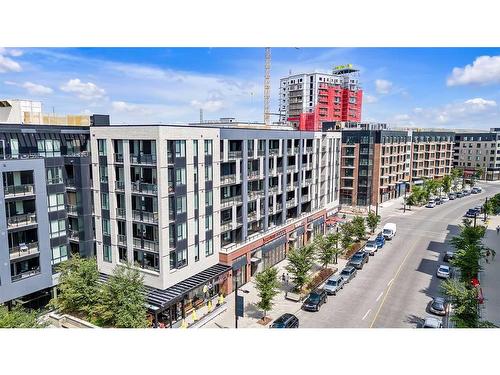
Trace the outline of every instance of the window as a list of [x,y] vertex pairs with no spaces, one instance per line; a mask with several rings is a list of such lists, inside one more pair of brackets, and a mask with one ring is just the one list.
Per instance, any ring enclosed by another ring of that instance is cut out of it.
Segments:
[[109,197],[108,193],[101,193],[101,208],[104,210],[109,210]]
[[199,219],[197,218],[196,217],[194,222],[195,224],[195,235],[198,235],[199,233]]
[[176,257],[176,268],[181,268],[187,265],[187,249],[183,249],[178,251],[177,250]]
[[105,235],[110,236],[111,234],[110,227],[110,223],[109,219],[102,218],[102,227],[103,235]]
[[205,218],[205,230],[208,231],[213,229],[212,216],[213,215],[207,215]]
[[50,157],[61,156],[60,147],[60,140],[46,139],[44,140],[37,140],[37,147],[39,155],[45,157]]
[[187,236],[187,225],[185,222],[177,226],[176,230],[177,234],[177,241],[185,240]]
[[210,165],[206,165],[205,168],[205,181],[211,181],[213,179],[212,170],[212,166]]
[[180,197],[177,197],[176,200],[176,212],[177,214],[181,214],[186,212],[186,197],[184,196]]
[[18,158],[19,154],[19,143],[18,139],[12,139],[10,140],[11,154],[12,158]]
[[123,263],[127,263],[128,256],[127,253],[127,249],[123,247],[118,247],[119,261],[119,262]]
[[62,168],[60,167],[53,167],[51,168],[47,168],[47,184],[49,185],[61,183],[63,182],[62,173]]
[[66,234],[66,222],[63,218],[58,220],[52,220],[50,223],[50,238],[55,238],[63,236]]
[[213,250],[213,241],[214,240],[210,239],[205,242],[205,256],[208,256],[213,255],[214,251]]
[[205,140],[204,143],[205,151],[205,155],[212,155],[212,140]]
[[103,245],[103,260],[106,262],[112,262],[112,254],[110,245]]
[[175,144],[175,157],[185,157],[186,140],[176,140],[174,144]]
[[195,209],[199,209],[199,196],[198,192],[196,192],[194,197]]
[[212,206],[213,204],[213,192],[210,190],[205,192],[205,205],[208,206]]
[[107,166],[99,166],[99,170],[100,180],[101,183],[107,183],[108,181],[108,179]]
[[184,168],[177,168],[175,172],[176,172],[176,185],[185,185],[186,183],[186,169]]
[[62,245],[58,246],[52,247],[52,265],[58,264],[68,259],[67,245]]
[[198,140],[193,140],[193,156],[196,157],[198,156]]
[[97,140],[98,144],[98,155],[101,156],[106,156],[107,154],[106,140],[104,139],[99,139]]
[[199,261],[199,245],[197,242],[194,246],[195,258],[195,262],[198,261]]
[[141,268],[159,272],[160,268],[159,263],[159,255],[143,251],[138,250],[134,250],[134,263],[141,267]]
[[64,194],[62,193],[59,193],[55,194],[50,194],[48,197],[48,212],[58,211],[64,209]]

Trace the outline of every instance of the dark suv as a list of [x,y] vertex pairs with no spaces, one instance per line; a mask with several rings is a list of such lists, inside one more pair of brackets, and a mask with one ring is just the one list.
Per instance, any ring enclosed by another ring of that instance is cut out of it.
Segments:
[[356,268],[353,267],[348,265],[342,271],[340,275],[345,281],[345,283],[348,283],[351,279],[355,277],[357,272]]
[[306,300],[304,302],[302,306],[303,309],[307,311],[318,311],[322,304],[324,304],[327,300],[327,292],[324,290],[319,290],[319,289],[310,293]]
[[270,328],[299,328],[299,319],[294,315],[289,313],[285,313],[273,322],[270,326]]
[[356,268],[357,269],[362,269],[365,263],[369,262],[369,255],[366,253],[362,251],[357,251],[351,258],[348,264]]

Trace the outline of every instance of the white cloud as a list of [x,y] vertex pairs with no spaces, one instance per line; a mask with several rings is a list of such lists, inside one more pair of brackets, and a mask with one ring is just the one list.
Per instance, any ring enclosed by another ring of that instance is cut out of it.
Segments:
[[363,102],[366,103],[374,103],[378,101],[378,98],[375,96],[367,94],[366,94],[364,95],[363,96]]
[[132,112],[137,110],[138,106],[134,104],[125,102],[123,101],[113,101],[112,104],[113,111],[114,110],[118,112]]
[[19,72],[23,70],[20,64],[8,56],[16,57],[21,56],[22,52],[18,50],[7,49],[5,48],[0,48],[0,73],[3,73],[11,71],[14,72]]
[[399,115],[395,115],[394,118],[395,121],[405,121],[410,120],[410,116],[407,114],[397,114]]
[[481,98],[473,98],[475,99],[470,99],[465,101],[465,104],[468,105],[473,108],[480,110],[486,109],[488,107],[496,107],[497,103],[493,100],[488,100]]
[[391,90],[392,89],[393,83],[387,80],[380,79],[376,79],[375,82],[376,92],[380,94],[388,94]]
[[61,90],[65,92],[74,93],[80,98],[86,100],[92,100],[96,99],[103,98],[105,94],[105,90],[90,82],[85,83],[78,79],[70,79],[68,82],[61,86]]
[[28,81],[29,82],[20,83],[9,81],[4,81],[5,84],[8,85],[20,87],[25,88],[30,94],[35,95],[42,95],[51,94],[53,91],[53,89],[49,87],[38,84],[33,83]]
[[469,64],[462,68],[457,67],[453,68],[451,75],[447,80],[447,85],[452,86],[476,84],[483,85],[500,83],[500,56],[481,56],[476,58],[472,64]]

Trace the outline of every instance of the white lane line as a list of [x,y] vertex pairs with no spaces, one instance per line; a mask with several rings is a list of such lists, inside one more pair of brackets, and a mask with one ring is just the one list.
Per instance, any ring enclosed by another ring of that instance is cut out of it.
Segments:
[[382,291],[378,297],[377,297],[376,301],[377,303],[382,296],[383,296],[383,292]]
[[394,278],[390,280],[387,285],[388,287],[394,280]]
[[363,320],[365,320],[368,315],[371,311],[371,309],[369,309],[365,314],[362,319]]

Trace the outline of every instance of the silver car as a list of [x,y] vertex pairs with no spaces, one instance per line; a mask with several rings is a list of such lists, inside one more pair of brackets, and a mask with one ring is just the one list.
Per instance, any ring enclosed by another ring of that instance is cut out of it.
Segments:
[[339,290],[343,288],[345,282],[342,276],[338,275],[332,275],[326,282],[323,288],[329,295],[336,295]]
[[425,318],[421,328],[443,328],[441,320],[437,318],[428,316],[430,317]]
[[449,279],[451,276],[451,270],[449,266],[445,265],[440,265],[437,270],[436,274],[438,278]]

